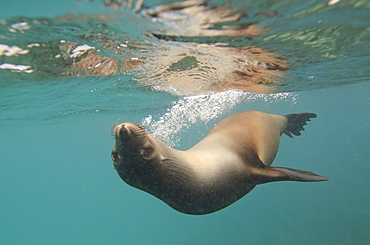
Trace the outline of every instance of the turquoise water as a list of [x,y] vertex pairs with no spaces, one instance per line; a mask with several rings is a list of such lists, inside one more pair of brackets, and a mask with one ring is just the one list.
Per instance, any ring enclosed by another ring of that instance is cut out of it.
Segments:
[[[293,1],[261,1],[253,9],[251,1],[230,4],[249,10],[249,15],[270,28],[269,34],[246,42],[245,45],[255,45],[259,42],[265,47],[288,56],[294,63],[284,86],[275,94],[254,94],[234,90],[206,95],[186,96],[157,90],[138,84],[134,73],[91,77],[59,77],[51,72],[57,61],[52,60],[36,73],[18,73],[0,69],[0,244],[370,244],[369,137],[370,102],[369,5],[366,1],[342,1],[327,8],[323,1],[308,1],[303,4]],[[124,183],[113,168],[109,155],[115,141],[111,135],[111,124],[127,121],[143,124],[153,134],[179,149],[186,149],[198,142],[221,118],[242,110],[258,110],[270,113],[283,114],[298,112],[315,112],[319,116],[310,122],[302,136],[292,139],[282,136],[280,149],[273,165],[309,170],[329,178],[327,182],[316,183],[278,182],[261,185],[236,203],[216,213],[203,216],[190,216],[176,212],[159,200]],[[90,32],[101,31],[101,23],[62,23],[47,19],[51,24],[21,32],[9,33],[9,23],[52,17],[69,13],[92,13],[105,11],[99,1],[53,1],[35,1],[29,9],[26,3],[5,2],[0,9],[1,19],[7,20],[0,31],[0,44],[23,46],[32,42],[51,43],[64,37],[80,41],[69,29],[56,30],[61,26],[76,26],[82,31],[88,26]],[[135,20],[131,25],[120,28],[120,23],[113,25],[104,35],[116,35],[140,41],[140,33],[148,28]],[[34,58],[26,54],[12,57],[0,56],[0,63],[31,64]],[[253,17],[256,12],[278,10],[277,19],[264,19],[259,16]],[[125,21],[137,17],[128,11]],[[163,3],[151,1],[149,6]],[[98,41],[92,40],[90,44],[98,45]]]

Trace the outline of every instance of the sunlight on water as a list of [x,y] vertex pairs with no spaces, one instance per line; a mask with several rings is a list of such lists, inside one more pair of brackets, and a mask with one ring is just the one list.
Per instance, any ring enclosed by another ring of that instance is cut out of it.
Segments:
[[296,103],[298,94],[294,93],[257,94],[244,92],[239,90],[230,90],[224,92],[185,97],[173,103],[172,107],[162,116],[161,116],[156,121],[151,114],[143,120],[142,125],[154,136],[162,140],[171,146],[175,146],[179,140],[179,134],[183,132],[192,125],[200,121],[207,122],[218,117],[231,109],[240,103],[249,104],[247,103],[265,102],[266,104],[273,103],[284,100],[285,101],[290,101],[292,105]]
[[[124,8],[117,10],[106,8],[97,8],[95,14],[67,14],[54,18],[41,18],[19,17],[8,19],[0,19],[0,71],[12,78],[17,78],[20,72],[24,81],[37,81],[62,76],[76,76],[117,75],[126,74],[135,75],[140,84],[148,85],[159,91],[172,92],[178,95],[191,95],[200,94],[210,91],[223,91],[229,89],[239,89],[250,92],[288,92],[319,88],[342,84],[366,81],[370,76],[366,65],[369,61],[369,52],[368,5],[363,1],[341,1],[329,4],[312,0],[304,4],[293,4],[287,0],[278,2],[256,3],[251,1],[241,2],[229,2],[240,7],[240,13],[233,8],[220,7],[215,10],[200,4],[181,12],[181,8],[174,8],[171,14],[164,13],[148,14],[151,10],[145,9],[138,15]],[[75,5],[79,9],[90,9],[98,4],[82,1]],[[145,1],[150,7],[159,3]],[[214,7],[222,5],[220,0]],[[276,84],[285,86],[267,86]],[[199,24],[198,17],[202,17]]]

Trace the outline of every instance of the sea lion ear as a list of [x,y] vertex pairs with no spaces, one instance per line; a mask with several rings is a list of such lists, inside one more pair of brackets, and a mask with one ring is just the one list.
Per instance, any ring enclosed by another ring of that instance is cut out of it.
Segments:
[[326,177],[318,175],[312,172],[294,169],[289,168],[277,167],[266,167],[264,168],[254,168],[252,172],[255,176],[256,184],[261,184],[276,181],[291,181],[312,182],[324,181],[328,180]]

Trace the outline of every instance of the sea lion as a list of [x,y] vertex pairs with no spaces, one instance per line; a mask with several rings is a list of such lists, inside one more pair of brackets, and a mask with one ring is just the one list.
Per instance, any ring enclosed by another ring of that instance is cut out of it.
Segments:
[[177,211],[187,214],[199,215],[212,213],[230,205],[251,191],[256,185],[274,181],[281,181],[285,180],[311,182],[328,180],[327,178],[307,171],[278,167],[270,167],[278,151],[280,136],[284,133],[291,137],[301,135],[300,131],[304,130],[303,126],[317,115],[313,113],[290,114],[285,116],[265,113],[257,111],[246,111],[231,115],[220,122],[198,143],[187,151],[180,151],[172,148],[161,141],[148,134],[139,125],[129,122],[118,125],[114,128],[115,145],[111,154],[114,166],[120,177],[128,184],[151,194],[160,199]]

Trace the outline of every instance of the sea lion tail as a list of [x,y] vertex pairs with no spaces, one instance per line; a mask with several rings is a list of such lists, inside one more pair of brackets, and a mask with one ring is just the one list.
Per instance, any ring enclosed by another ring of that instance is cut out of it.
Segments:
[[327,177],[321,176],[309,171],[305,171],[301,170],[288,168],[278,167],[269,167],[274,171],[279,171],[284,179],[281,180],[299,181],[304,182],[308,182],[327,181],[328,179]]
[[309,171],[306,171],[288,168],[278,167],[267,167],[263,168],[255,168],[253,172],[254,174],[258,176],[257,178],[256,176],[257,183],[255,184],[259,184],[266,183],[276,181],[291,181],[310,182],[327,181],[328,179],[327,177],[321,176]]
[[317,116],[316,114],[312,113],[299,113],[295,114],[289,114],[284,116],[288,119],[288,122],[285,130],[284,131],[285,134],[292,138],[293,138],[292,133],[296,136],[297,136],[301,135],[300,131],[304,131],[305,130],[302,126],[307,125],[306,121],[311,121],[310,118],[316,118]]

